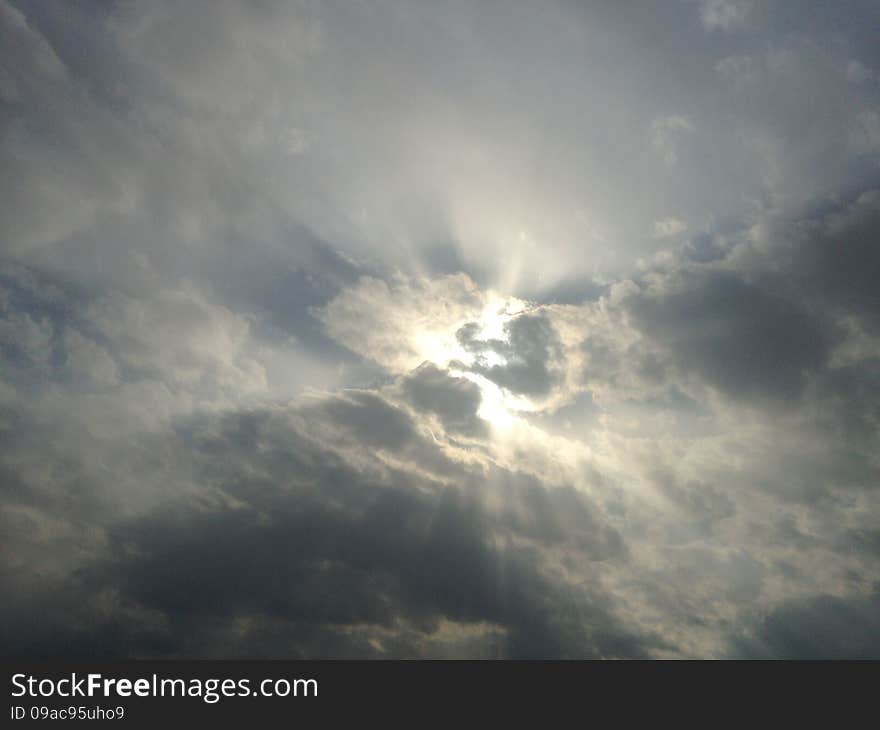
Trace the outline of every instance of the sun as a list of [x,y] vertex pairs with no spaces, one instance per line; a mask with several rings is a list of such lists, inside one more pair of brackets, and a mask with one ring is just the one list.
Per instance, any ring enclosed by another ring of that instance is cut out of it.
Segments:
[[[506,324],[529,308],[529,303],[514,297],[507,297],[491,291],[486,294],[483,308],[477,315],[456,323],[454,327],[445,332],[422,332],[416,335],[415,340],[421,356],[437,365],[448,369],[453,376],[465,378],[478,386],[481,396],[481,404],[477,415],[491,425],[496,432],[504,432],[513,427],[520,419],[519,413],[534,410],[534,406],[527,398],[513,394],[474,369],[478,365],[483,368],[504,367],[508,359],[498,350],[510,341]],[[476,324],[476,333],[470,340],[467,348],[459,341],[457,334],[461,327],[469,324]],[[486,343],[482,349],[479,343]]]

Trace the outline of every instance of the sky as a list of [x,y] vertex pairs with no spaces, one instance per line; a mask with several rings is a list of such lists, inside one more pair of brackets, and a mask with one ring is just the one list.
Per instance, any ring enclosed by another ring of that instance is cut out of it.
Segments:
[[0,615],[0,637],[7,656],[27,658],[880,658],[880,11],[877,0],[458,1],[310,1],[113,2],[0,0]]

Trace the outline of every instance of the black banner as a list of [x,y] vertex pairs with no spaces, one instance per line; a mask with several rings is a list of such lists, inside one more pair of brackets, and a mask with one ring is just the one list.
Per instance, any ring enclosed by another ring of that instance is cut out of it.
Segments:
[[[63,662],[4,662],[7,704],[5,718],[15,724],[39,721],[84,721],[132,724],[166,722],[341,721],[352,716],[364,722],[392,719],[420,724],[439,719],[464,721],[475,718],[475,709],[494,718],[545,720],[569,715],[591,725],[610,712],[616,718],[652,717],[671,719],[697,715],[707,704],[715,708],[711,720],[773,708],[785,712],[830,713],[837,721],[874,695],[876,663],[529,662],[188,661]],[[835,691],[847,693],[846,703],[831,702]]]

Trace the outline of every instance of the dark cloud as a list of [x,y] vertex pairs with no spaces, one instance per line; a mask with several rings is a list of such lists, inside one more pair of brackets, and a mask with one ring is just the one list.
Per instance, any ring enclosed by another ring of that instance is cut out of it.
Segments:
[[695,373],[723,392],[733,397],[790,400],[799,396],[810,373],[819,370],[825,363],[836,338],[834,330],[821,320],[817,321],[796,304],[773,292],[749,283],[734,273],[710,271],[683,272],[676,279],[653,290],[643,291],[627,302],[626,306],[635,326],[667,353],[677,368],[684,373]]
[[861,195],[850,205],[829,213],[821,218],[803,221],[796,231],[789,233],[792,239],[789,249],[783,253],[790,283],[805,300],[814,306],[823,305],[832,311],[856,317],[860,323],[874,334],[880,334],[880,296],[876,285],[880,272],[880,190],[869,190]]
[[[64,608],[65,595],[113,596],[114,608],[100,612],[93,598],[88,610],[74,611],[60,626],[55,618],[44,629],[33,628],[6,644],[13,654],[35,654],[41,645],[105,634],[93,651],[141,655],[198,655],[221,633],[244,621],[254,642],[237,643],[229,650],[249,655],[358,656],[383,654],[374,643],[399,626],[409,627],[410,638],[392,637],[398,655],[420,656],[444,646],[443,622],[480,629],[465,651],[511,657],[642,656],[655,641],[625,628],[613,617],[607,597],[597,588],[573,585],[546,562],[541,546],[560,546],[589,560],[622,560],[626,554],[620,536],[604,522],[585,497],[569,487],[548,488],[533,478],[496,468],[486,476],[462,470],[450,485],[404,468],[364,468],[358,452],[321,447],[295,425],[300,416],[312,432],[319,426],[357,431],[360,448],[386,448],[406,459],[407,445],[417,440],[412,423],[401,415],[389,419],[392,406],[376,396],[330,398],[299,413],[271,410],[230,416],[182,431],[190,445],[184,457],[195,464],[200,497],[194,502],[168,503],[144,517],[116,522],[109,531],[106,556],[90,561],[67,581],[68,592],[49,598],[25,578],[6,614],[38,601],[53,616]],[[265,634],[288,636],[283,645],[265,643],[258,638]],[[431,465],[420,452],[410,456],[423,467]],[[67,649],[74,655],[81,651],[76,643]],[[435,455],[437,471],[446,471]]]
[[402,380],[402,391],[405,398],[412,406],[421,411],[435,414],[448,432],[458,432],[466,435],[483,436],[487,435],[486,424],[477,415],[481,401],[480,389],[476,384],[462,377],[452,377],[445,371],[430,363],[425,363]]
[[[512,392],[529,396],[546,396],[563,377],[561,370],[561,344],[550,319],[543,313],[527,313],[516,316],[504,325],[505,340],[478,340],[480,325],[476,323],[467,323],[457,333],[457,339],[464,348],[476,356],[477,362],[471,369]],[[490,353],[502,358],[503,364],[494,364],[486,359]]]
[[723,247],[716,237],[705,233],[694,237],[687,243],[684,249],[684,254],[687,258],[700,263],[706,263],[723,258],[725,252]]
[[843,598],[828,595],[814,596],[790,601],[778,607],[748,631],[731,641],[730,654],[733,658],[756,659],[790,659],[794,660],[817,659],[880,659],[880,593],[876,592],[861,597]]

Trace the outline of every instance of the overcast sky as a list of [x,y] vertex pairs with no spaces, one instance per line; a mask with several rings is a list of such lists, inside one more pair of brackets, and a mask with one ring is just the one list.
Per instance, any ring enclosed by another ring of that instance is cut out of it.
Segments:
[[880,4],[874,0],[738,0],[463,2],[308,1],[114,2],[0,0],[0,639],[6,653],[17,657],[388,658],[880,657]]

